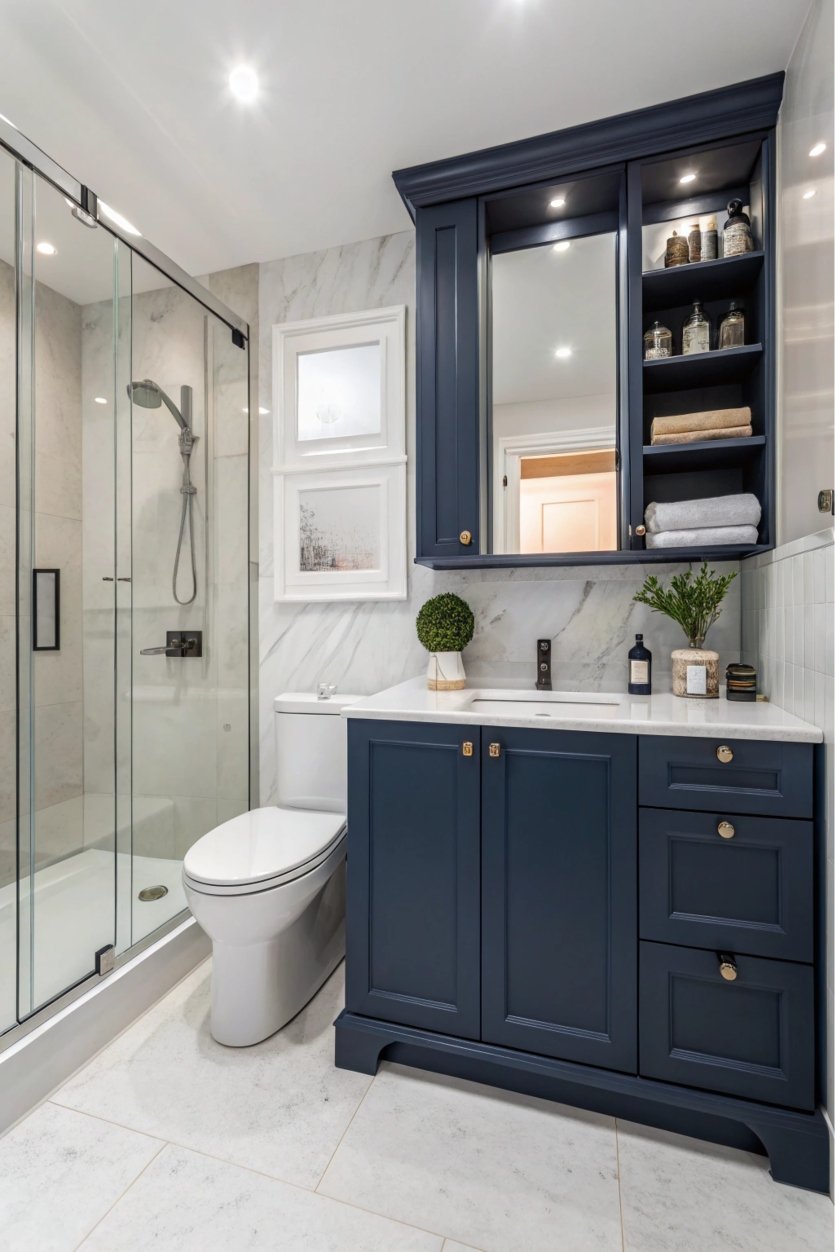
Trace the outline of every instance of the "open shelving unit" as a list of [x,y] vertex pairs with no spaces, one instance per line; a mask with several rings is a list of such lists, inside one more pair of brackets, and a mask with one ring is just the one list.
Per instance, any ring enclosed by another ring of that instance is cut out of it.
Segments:
[[[747,492],[755,493],[763,509],[756,545],[735,545],[721,550],[730,559],[773,547],[773,448],[774,402],[773,361],[774,336],[773,139],[766,131],[635,163],[630,170],[630,255],[631,309],[640,314],[640,327],[630,327],[630,434],[633,463],[632,517],[642,516],[648,504]],[[673,229],[684,235],[697,220],[704,230],[708,217],[716,220],[720,254],[728,200],[741,198],[750,217],[756,250],[744,254],[664,268],[664,243]],[[651,445],[653,418],[744,406],[751,409],[752,437]],[[681,356],[683,327],[695,300],[700,300],[711,324],[711,351]],[[734,299],[743,303],[745,311],[745,345],[718,350],[718,326]],[[643,361],[643,333],[656,319],[672,331],[674,356]],[[684,195],[680,179],[684,173],[697,173]],[[685,559],[686,550],[668,550],[675,559]]]

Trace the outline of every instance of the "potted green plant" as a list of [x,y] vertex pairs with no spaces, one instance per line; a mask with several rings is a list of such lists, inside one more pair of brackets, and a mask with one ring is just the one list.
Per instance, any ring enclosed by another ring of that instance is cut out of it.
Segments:
[[650,575],[639,592],[633,597],[635,601],[665,615],[680,625],[688,640],[688,648],[672,650],[673,694],[680,696],[717,697],[719,690],[718,670],[719,654],[703,647],[708,632],[721,614],[721,604],[737,574],[718,575],[704,563],[696,576],[691,569],[672,577],[669,588],[663,587],[656,575]]
[[461,652],[471,641],[474,631],[474,616],[468,604],[454,593],[443,593],[433,597],[424,603],[417,616],[416,623],[418,639],[430,654],[427,676],[427,685],[430,690],[458,690],[465,686],[465,675]]

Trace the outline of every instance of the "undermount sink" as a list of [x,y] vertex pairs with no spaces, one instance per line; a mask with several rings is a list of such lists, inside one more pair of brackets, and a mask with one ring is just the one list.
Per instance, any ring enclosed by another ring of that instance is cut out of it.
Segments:
[[508,692],[508,694],[483,696],[475,694],[468,706],[475,712],[487,715],[499,715],[550,718],[573,712],[579,712],[603,717],[614,716],[621,702],[618,696],[595,693],[552,692],[533,695],[527,692]]

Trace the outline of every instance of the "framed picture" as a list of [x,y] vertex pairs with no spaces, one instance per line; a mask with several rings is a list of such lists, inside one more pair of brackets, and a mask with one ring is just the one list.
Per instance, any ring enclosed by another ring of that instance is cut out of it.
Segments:
[[405,458],[405,305],[273,326],[274,445],[276,452],[275,473],[375,462],[388,463]]
[[275,597],[277,601],[396,600],[407,597],[406,549],[406,464],[392,465],[370,465],[338,470],[280,475],[276,478],[275,503],[276,562]]

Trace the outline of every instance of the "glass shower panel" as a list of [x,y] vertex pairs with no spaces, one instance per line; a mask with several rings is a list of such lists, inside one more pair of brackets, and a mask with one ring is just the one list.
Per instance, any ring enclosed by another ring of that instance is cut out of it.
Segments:
[[16,332],[15,271],[15,160],[0,148],[0,1033],[16,1022],[16,939],[17,917],[16,860],[16,691],[15,668],[16,603],[15,590],[15,506],[16,502],[15,443],[15,354]]
[[148,263],[134,255],[132,318],[132,812],[133,841],[132,942],[136,942],[186,907],[181,880],[182,859],[189,846],[220,821],[248,807],[247,398],[248,352],[233,344],[230,329]]
[[115,437],[117,414],[129,401],[116,390],[120,284],[129,291],[128,252],[107,230],[82,224],[60,192],[34,175],[31,198],[21,194],[19,253],[20,327],[27,329],[26,299],[31,300],[31,353],[22,334],[19,366],[18,643],[20,703],[19,922],[19,1017],[24,1017],[94,971],[97,951],[116,943],[116,855],[115,740],[114,706],[116,581],[115,538]]

